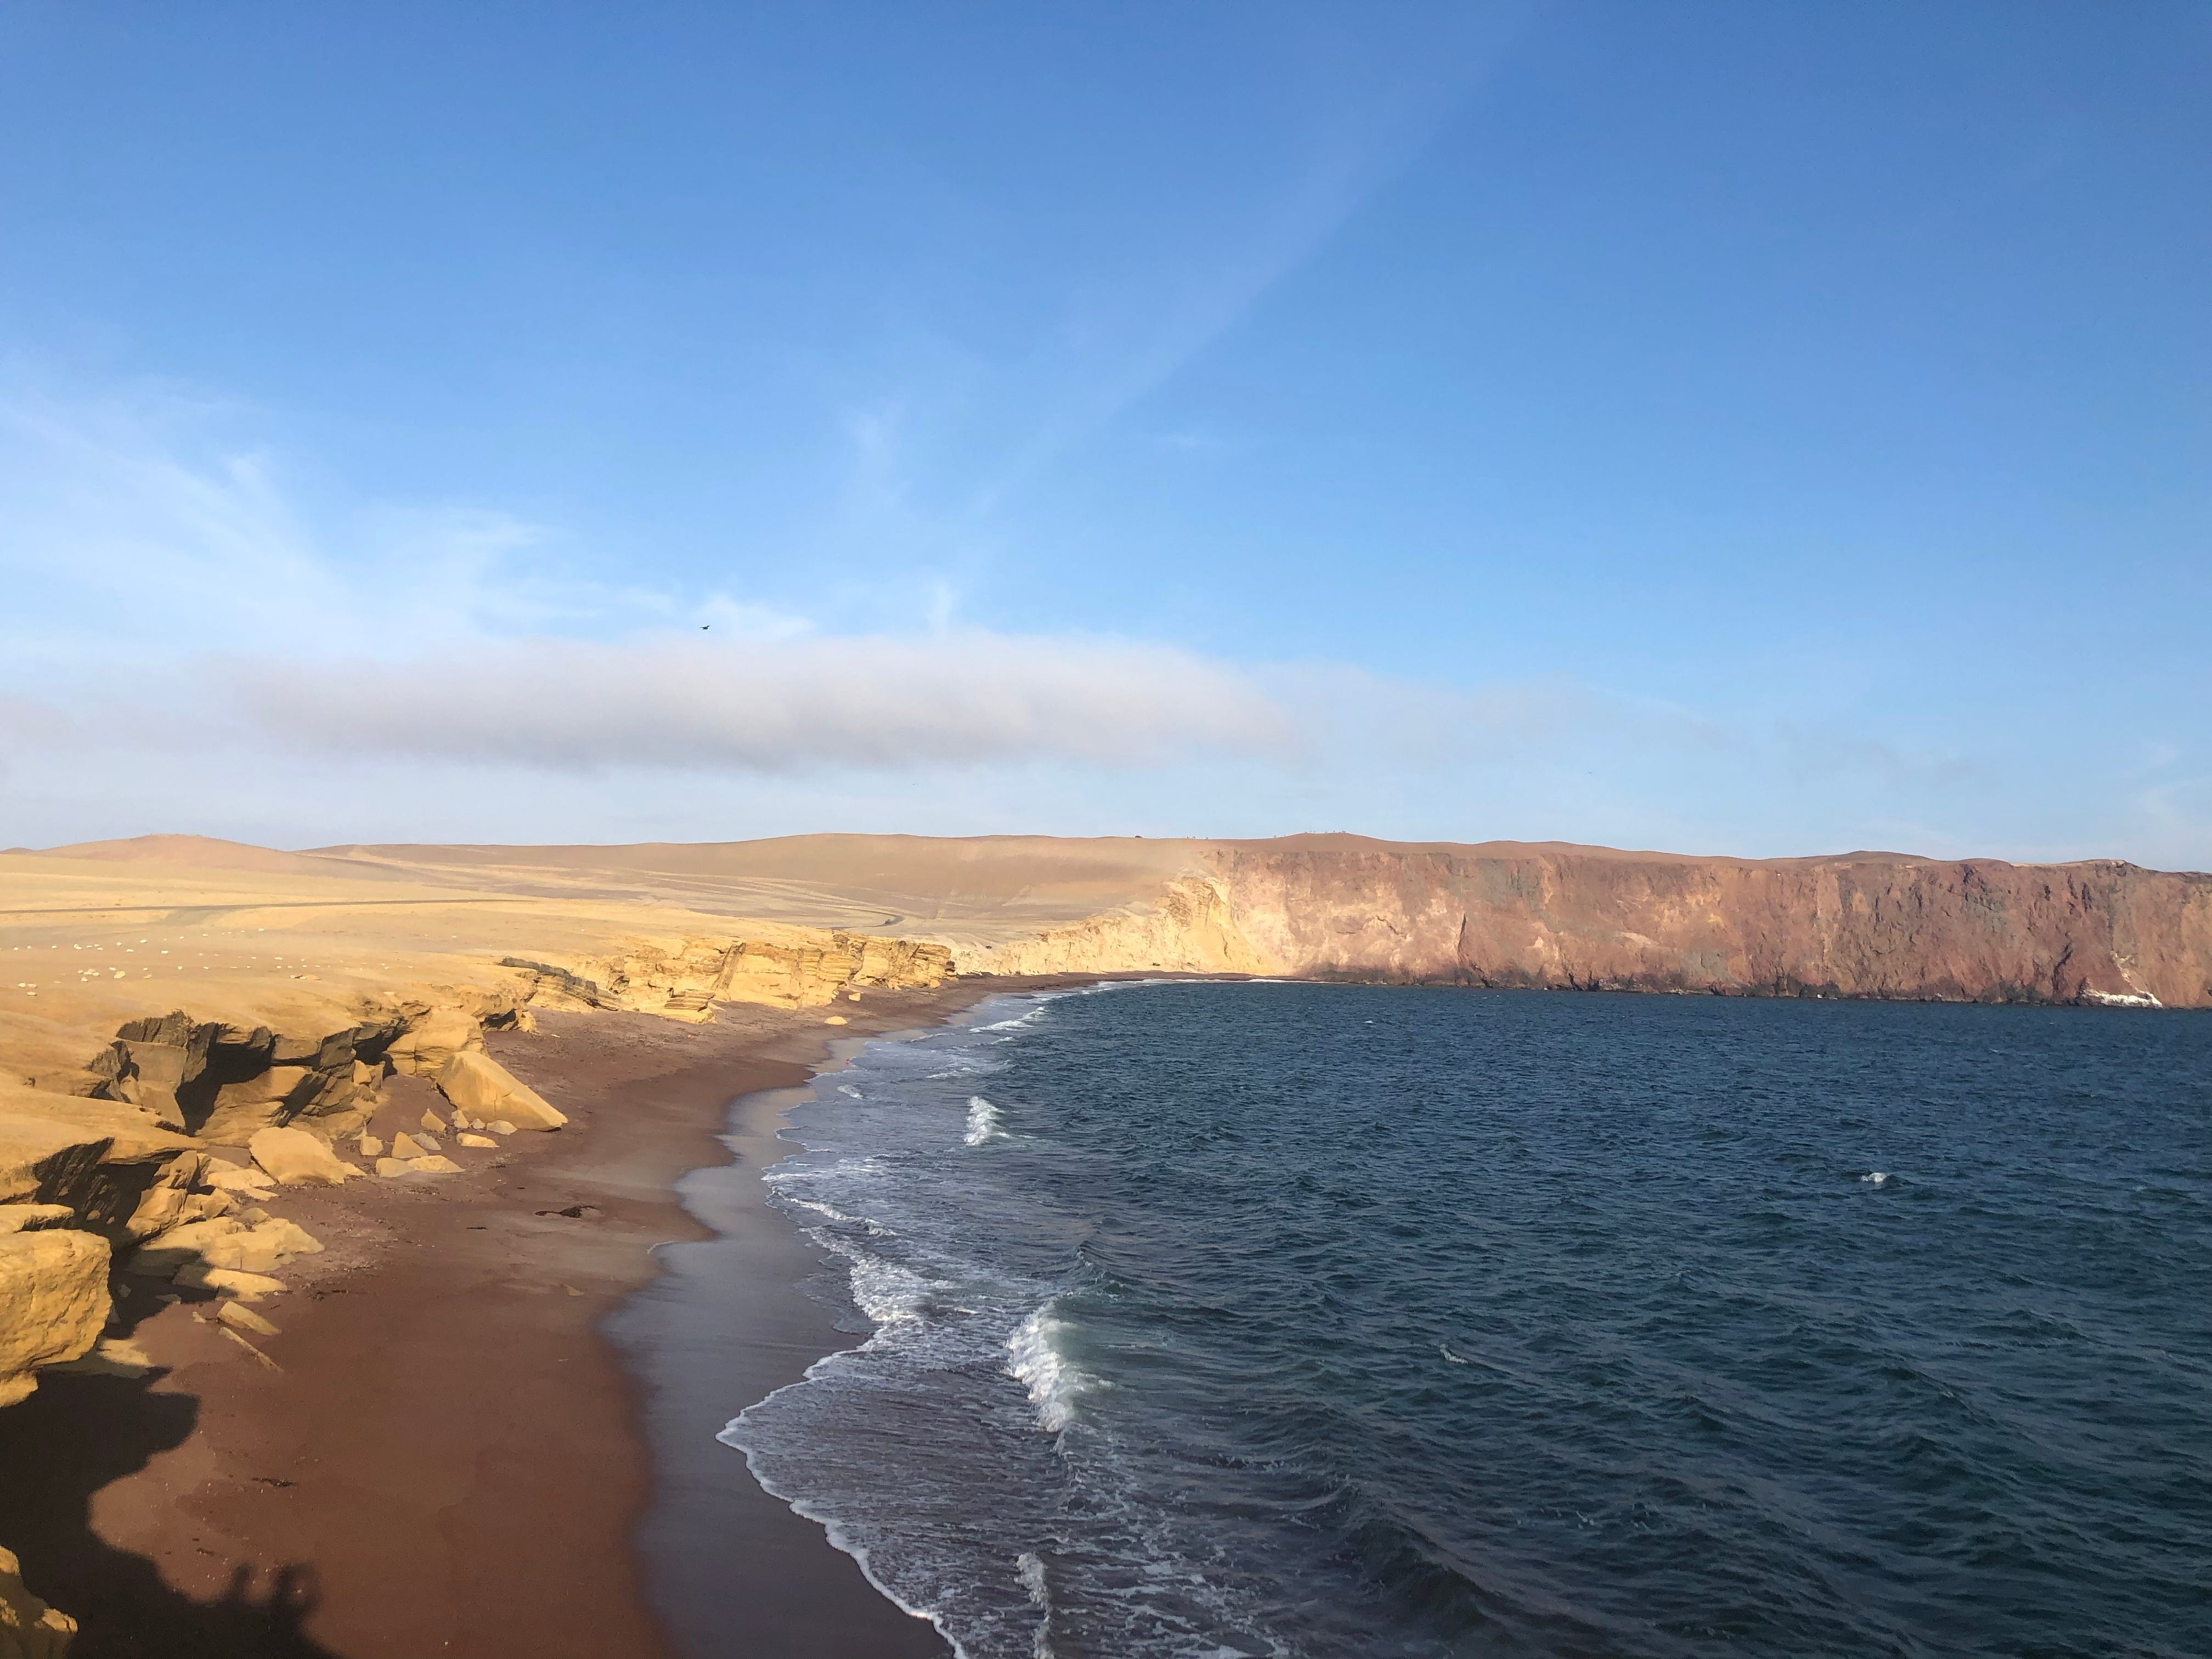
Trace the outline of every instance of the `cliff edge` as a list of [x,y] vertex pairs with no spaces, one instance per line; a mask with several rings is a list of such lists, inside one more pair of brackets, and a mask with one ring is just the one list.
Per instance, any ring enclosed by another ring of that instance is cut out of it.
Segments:
[[1343,836],[1216,845],[1201,854],[1237,933],[1274,971],[1303,976],[1459,984],[1863,998],[2198,1007],[2212,1006],[2212,876],[2154,872],[2114,861],[2022,866],[1992,860],[1942,861],[1877,852],[1774,861],[1704,858],[1563,846],[1401,846]]

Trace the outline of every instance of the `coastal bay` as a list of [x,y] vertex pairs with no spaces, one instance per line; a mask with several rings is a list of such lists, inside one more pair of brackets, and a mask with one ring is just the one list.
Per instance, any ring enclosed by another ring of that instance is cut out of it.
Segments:
[[[935,1593],[904,1588],[853,1516],[809,1498],[799,1464],[821,1441],[784,1435],[765,1465],[747,1430],[823,1395],[786,1387],[873,1340],[823,1257],[845,1254],[767,1200],[762,1169],[799,1149],[775,1130],[808,1080],[872,1036],[936,1030],[987,994],[1134,976],[1357,980],[1455,988],[1703,991],[1687,1002],[2030,1002],[2058,1018],[2162,1022],[2212,999],[2212,878],[2109,866],[2026,866],[1869,856],[1763,863],[1546,847],[1400,847],[1335,836],[1261,844],[830,836],[688,848],[337,848],[305,854],[176,836],[0,855],[0,922],[15,978],[0,993],[0,1530],[36,1617],[79,1624],[82,1655],[412,1655],[422,1652],[676,1655],[940,1652]],[[957,1091],[944,1103],[952,1146],[991,1144],[996,1108]],[[887,1470],[912,1449],[860,1436]],[[1017,1622],[1031,1590],[1008,1580]]]

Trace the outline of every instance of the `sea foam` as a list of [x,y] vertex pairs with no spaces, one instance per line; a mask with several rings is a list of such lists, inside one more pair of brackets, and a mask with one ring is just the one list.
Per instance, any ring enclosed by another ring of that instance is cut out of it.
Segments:
[[1060,1345],[1071,1325],[1054,1315],[1054,1302],[1048,1302],[1030,1316],[1007,1340],[1007,1374],[1024,1384],[1036,1409],[1039,1425],[1046,1432],[1058,1434],[1071,1421],[1077,1397],[1100,1385],[1069,1362]]
[[944,1281],[930,1279],[891,1261],[848,1246],[832,1236],[821,1242],[847,1261],[852,1298],[863,1312],[879,1326],[918,1321],[943,1292],[954,1287]]
[[978,1146],[994,1138],[1004,1139],[1000,1112],[996,1106],[981,1096],[970,1096],[963,1140],[969,1146]]
[[1016,1558],[1019,1577],[1041,1616],[1031,1642],[1031,1659],[1056,1659],[1051,1642],[1052,1607],[1044,1561],[1034,1553],[1024,1552]]

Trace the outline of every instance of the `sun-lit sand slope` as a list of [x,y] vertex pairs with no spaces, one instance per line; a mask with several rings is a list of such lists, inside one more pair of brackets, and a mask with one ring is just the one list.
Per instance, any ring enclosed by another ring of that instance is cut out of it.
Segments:
[[621,846],[352,846],[319,849],[318,856],[342,859],[398,877],[466,884],[489,891],[681,906],[702,913],[935,939],[972,952],[1153,898],[1171,879],[1200,872],[1201,842],[1134,838],[1066,839],[1016,836],[959,838],[859,835],[815,835],[722,843],[645,843]]
[[[337,1030],[368,1006],[471,1001],[512,994],[528,973],[499,966],[504,958],[526,959],[570,969],[597,964],[606,1003],[670,1012],[665,992],[713,977],[727,950],[743,941],[769,958],[830,947],[830,931],[866,920],[878,939],[896,937],[884,912],[769,894],[742,928],[733,901],[694,908],[672,881],[666,889],[588,874],[532,880],[529,866],[446,869],[426,860],[419,869],[357,859],[279,852],[195,837],[156,836],[0,858],[0,1077],[79,1069],[119,1022],[184,1006],[198,1017],[286,1031]],[[827,1001],[826,987],[744,977],[721,992],[756,1000]]]

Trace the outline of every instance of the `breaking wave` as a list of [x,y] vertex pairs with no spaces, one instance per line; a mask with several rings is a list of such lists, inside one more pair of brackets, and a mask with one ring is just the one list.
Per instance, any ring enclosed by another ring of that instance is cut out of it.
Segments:
[[[2191,1130],[2212,1108],[2212,1024],[2100,1024],[2053,1012],[1249,985],[1179,985],[993,1002],[975,1026],[869,1045],[790,1117],[801,1149],[766,1173],[772,1194],[830,1268],[817,1286],[854,1340],[724,1430],[766,1488],[823,1524],[889,1597],[933,1621],[967,1659],[1440,1659],[1580,1651],[1688,1659],[1711,1650],[1717,1608],[1743,1659],[1917,1652],[2191,1652],[2203,1538],[2212,1534],[2212,1427],[2195,1408],[2212,1358],[2198,1304],[2212,1266],[2212,1155]],[[1868,1209],[1862,1188],[1911,1195]]]
[[994,1138],[1003,1138],[1000,1114],[998,1108],[982,1096],[971,1096],[963,1134],[964,1145],[978,1146]]

